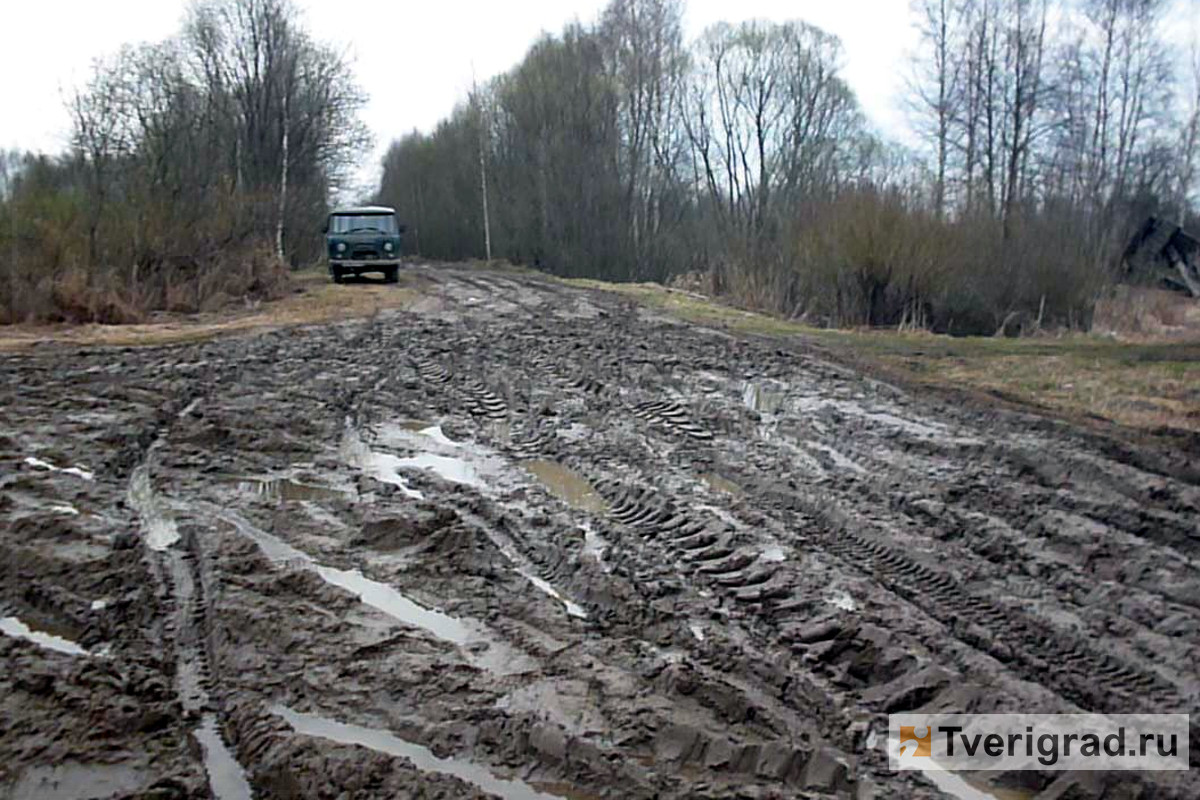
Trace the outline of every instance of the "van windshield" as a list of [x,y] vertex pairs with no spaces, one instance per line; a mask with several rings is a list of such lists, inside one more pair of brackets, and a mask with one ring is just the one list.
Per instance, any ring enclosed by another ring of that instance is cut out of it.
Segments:
[[331,215],[329,222],[329,233],[342,234],[358,231],[376,231],[388,234],[394,234],[398,231],[395,216],[388,214],[365,214],[363,215]]

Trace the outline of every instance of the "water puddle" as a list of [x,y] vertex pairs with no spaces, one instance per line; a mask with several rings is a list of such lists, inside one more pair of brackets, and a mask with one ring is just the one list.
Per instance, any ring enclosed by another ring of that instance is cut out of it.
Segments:
[[350,531],[350,526],[341,519],[321,506],[310,502],[303,502],[302,507],[305,514],[324,528],[329,535],[340,533],[344,534]]
[[176,416],[177,419],[182,420],[192,413],[201,403],[201,398],[197,397],[189,402]]
[[516,571],[524,577],[537,588],[564,605],[569,615],[581,619],[587,619],[587,614],[582,607],[556,590],[550,583],[523,568],[517,567]]
[[227,514],[223,517],[244,535],[253,540],[270,560],[290,566],[312,570],[326,582],[348,591],[359,597],[360,601],[409,626],[425,629],[436,637],[457,645],[464,645],[472,640],[470,628],[457,619],[422,606],[391,587],[365,577],[358,570],[343,570],[318,564],[312,557],[236,516]]
[[252,800],[253,793],[243,769],[229,751],[222,739],[217,727],[215,714],[204,714],[200,727],[194,731],[194,735],[201,745],[204,755],[204,763],[212,793],[216,800]]
[[843,591],[836,591],[825,598],[825,602],[842,610],[850,612],[856,610],[857,606],[851,595]]
[[391,587],[369,579],[356,570],[350,571],[317,565],[313,565],[316,572],[326,582],[344,589],[358,596],[360,601],[409,626],[422,628],[440,639],[461,646],[472,641],[472,631],[460,620],[422,606]]
[[693,503],[692,510],[698,512],[704,512],[713,516],[725,523],[728,527],[738,528],[742,527],[741,521],[726,509],[721,507],[703,503]]
[[[439,443],[440,425],[422,429],[415,433],[401,425],[387,425],[379,432],[379,441],[388,446],[396,445],[420,451],[416,455],[404,458],[371,450],[352,428],[348,428],[343,444],[343,450],[348,459],[379,479],[395,483],[411,496],[421,497],[420,493],[409,488],[395,471],[402,468],[428,469],[452,482],[468,485],[484,490],[507,481],[511,468],[502,460],[483,447],[457,443],[440,436],[448,443]],[[556,590],[550,583],[537,576],[530,565],[520,556],[510,542],[502,541],[490,525],[480,523],[479,527],[487,531],[490,538],[513,564],[516,571],[540,590],[562,603],[570,615],[581,619],[587,616],[582,607]],[[444,453],[429,452],[430,448],[439,449]]]
[[419,770],[452,776],[477,787],[484,792],[509,800],[561,800],[561,796],[542,793],[520,779],[500,779],[486,768],[468,761],[451,758],[440,758],[424,746],[404,740],[389,732],[356,725],[337,722],[317,715],[297,712],[283,706],[274,706],[272,712],[282,718],[299,734],[321,738],[347,745],[357,745],[390,755],[409,759]]
[[590,483],[582,476],[562,464],[548,460],[532,460],[521,463],[523,467],[528,471],[553,495],[574,508],[596,514],[603,514],[607,512],[607,504]]
[[87,481],[93,481],[95,476],[93,472],[81,466],[75,466],[63,468],[38,458],[30,456],[25,458],[24,462],[28,465],[36,469],[73,475]]
[[274,536],[252,525],[239,515],[231,513],[221,513],[220,517],[235,528],[242,535],[252,540],[269,560],[278,564],[303,568],[311,568],[314,564],[313,559],[305,553],[291,546]]
[[356,431],[348,428],[343,444],[343,456],[352,465],[357,467],[371,478],[398,486],[406,495],[415,499],[423,499],[423,493],[411,488],[398,471],[406,469],[429,471],[450,482],[484,489],[490,484],[484,477],[500,474],[503,463],[479,449],[452,440],[445,436],[439,425],[428,426],[414,430],[415,423],[385,425],[379,435],[379,441],[390,447],[396,445],[415,453],[404,457],[374,450],[362,440]]
[[0,618],[0,632],[11,637],[26,639],[44,648],[71,655],[82,656],[92,655],[88,651],[74,642],[59,636],[32,629],[17,617],[10,616]]
[[394,455],[374,451],[363,442],[356,432],[348,431],[342,443],[342,456],[349,464],[359,469],[367,476],[381,482],[397,486],[408,497],[414,499],[423,499],[424,495],[420,491],[412,489],[398,473],[398,462],[402,460]]
[[[359,570],[343,570],[319,564],[310,556],[251,524],[237,515],[226,513],[221,516],[242,534],[254,541],[267,558],[277,563],[313,571],[324,581],[354,594],[365,604],[407,626],[423,629],[437,638],[457,646],[469,648],[468,660],[479,667],[501,675],[521,673],[533,667],[533,663],[527,657],[494,640],[483,626],[472,621],[461,620],[417,603],[391,586],[367,578]],[[486,650],[476,653],[471,645],[486,644]]]
[[429,471],[448,481],[481,488],[486,485],[479,475],[475,467],[463,459],[451,456],[444,456],[431,453],[421,453],[415,456],[397,459],[394,463],[396,469],[410,468]]
[[699,624],[690,624],[689,629],[696,640],[701,642],[705,641],[705,636],[703,627]]
[[440,425],[434,425],[415,429],[416,432],[430,438],[438,444],[448,447],[457,448],[462,444],[449,439],[444,433]]
[[76,516],[80,515],[79,510],[73,506],[68,504],[57,504],[49,506],[48,510],[53,513],[68,516]]
[[599,534],[594,531],[589,524],[582,525],[584,532],[584,543],[583,552],[597,561],[605,572],[610,572],[610,567],[606,562],[604,557],[609,547],[609,542]]
[[227,479],[241,491],[270,500],[288,502],[332,500],[346,498],[348,493],[337,489],[304,483],[288,478],[237,477]]
[[768,414],[777,413],[783,406],[787,391],[786,385],[771,381],[765,380],[761,381],[744,381],[741,387],[743,404],[749,409],[759,413]]
[[769,546],[762,551],[759,556],[759,560],[766,562],[782,562],[786,560],[786,553],[784,549],[781,545],[775,544]]
[[153,550],[164,551],[179,540],[180,536],[174,521],[166,511],[161,500],[153,491],[150,479],[150,457],[148,453],[147,460],[135,468],[131,476],[127,496],[129,504],[137,513],[141,522],[145,544]]
[[582,619],[587,619],[587,613],[581,606],[554,588],[552,584],[536,575],[533,566],[517,549],[511,540],[493,526],[488,525],[476,518],[472,519],[472,515],[459,513],[470,520],[487,535],[489,539],[513,565],[514,570],[542,592],[562,603],[570,616]]

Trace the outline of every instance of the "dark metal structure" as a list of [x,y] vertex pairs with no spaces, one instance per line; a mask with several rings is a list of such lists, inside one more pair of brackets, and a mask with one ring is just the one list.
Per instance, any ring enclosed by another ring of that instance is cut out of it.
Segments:
[[1122,262],[1122,281],[1157,286],[1187,293],[1200,299],[1200,240],[1185,231],[1178,225],[1156,217],[1150,217],[1132,238],[1125,251]]

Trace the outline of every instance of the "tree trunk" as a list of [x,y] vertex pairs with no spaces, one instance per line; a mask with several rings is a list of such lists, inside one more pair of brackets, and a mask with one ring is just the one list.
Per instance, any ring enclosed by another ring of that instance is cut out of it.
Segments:
[[477,107],[479,130],[479,161],[485,248],[486,259],[490,263],[492,259],[492,251],[490,229],[490,221],[486,158],[485,150],[487,131],[482,101],[478,94],[478,90],[474,86],[474,79],[473,85]]
[[289,157],[289,107],[288,96],[289,92],[285,91],[283,99],[283,114],[281,144],[281,168],[279,198],[276,226],[276,255],[281,263],[285,262],[284,245],[284,232],[288,185]]

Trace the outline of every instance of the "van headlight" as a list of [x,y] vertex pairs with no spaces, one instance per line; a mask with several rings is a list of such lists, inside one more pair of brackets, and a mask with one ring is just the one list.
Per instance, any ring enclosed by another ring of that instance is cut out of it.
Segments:
[[390,252],[389,253],[393,251],[393,247],[392,243],[388,242],[383,245],[385,246],[384,247],[385,251]]
[[338,252],[344,252],[346,249],[346,244],[344,243],[338,243],[336,248]]

